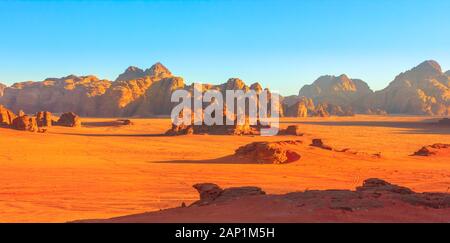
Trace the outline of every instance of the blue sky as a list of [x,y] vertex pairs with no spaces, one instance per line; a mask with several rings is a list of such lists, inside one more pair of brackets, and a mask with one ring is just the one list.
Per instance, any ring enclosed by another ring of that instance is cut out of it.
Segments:
[[15,82],[30,80],[42,80],[48,77],[61,77],[70,74],[94,74],[101,78],[114,79],[130,65],[146,68],[159,60],[175,74],[185,78],[186,83],[197,82],[221,83],[232,77],[239,77],[248,83],[259,82],[286,95],[296,94],[302,85],[313,82],[320,75],[345,73],[352,77],[364,79],[375,90],[383,88],[398,74],[428,59],[439,61],[445,71],[450,69],[450,1],[440,0],[326,0],[219,1],[4,1],[0,1],[0,82],[11,84]]

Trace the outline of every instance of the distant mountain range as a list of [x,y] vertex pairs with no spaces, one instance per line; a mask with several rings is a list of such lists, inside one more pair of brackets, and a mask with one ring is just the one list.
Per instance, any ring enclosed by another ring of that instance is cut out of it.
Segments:
[[[103,80],[93,76],[79,76],[71,75],[61,78],[48,78],[44,81],[36,82],[31,81],[16,83],[9,87],[0,84],[0,103],[17,113],[21,109],[27,113],[33,113],[44,110],[56,113],[72,111],[82,116],[111,117],[130,116],[144,117],[169,114],[174,104],[169,101],[173,91],[179,89],[191,90],[193,86],[185,84],[183,78],[175,76],[161,63],[157,63],[145,70],[135,67],[129,67],[113,81]],[[328,75],[320,77],[310,85],[306,85],[301,88],[298,95],[286,97],[282,99],[283,114],[290,116],[308,116],[349,115],[355,113],[378,114],[390,113],[401,114],[434,115],[450,115],[450,71],[444,73],[438,63],[434,61],[425,61],[416,67],[397,76],[385,89],[373,92],[364,81],[350,78],[344,74],[337,77]],[[226,83],[219,85],[203,84],[204,89],[214,89],[222,91],[227,89],[262,90],[262,86],[257,83],[248,86],[241,80],[237,78],[231,78]]]

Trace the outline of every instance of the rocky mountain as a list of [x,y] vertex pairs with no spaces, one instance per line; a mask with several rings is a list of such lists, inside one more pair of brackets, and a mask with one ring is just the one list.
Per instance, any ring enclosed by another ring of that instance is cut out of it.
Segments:
[[172,74],[165,66],[158,62],[149,68],[145,70],[145,71],[137,67],[131,66],[127,68],[124,72],[117,77],[115,81],[124,81],[135,80],[141,78],[147,77],[162,78],[170,77],[173,75]]
[[[79,76],[71,75],[60,78],[48,78],[43,81],[37,82],[31,81],[16,83],[9,87],[0,84],[0,103],[14,112],[22,110],[26,113],[33,113],[44,110],[56,113],[72,111],[82,116],[100,116],[105,117],[169,115],[174,104],[169,101],[173,90],[184,89],[193,92],[193,85],[186,85],[181,77],[174,76],[162,63],[157,63],[145,70],[132,66],[128,68],[113,81],[98,78],[94,76]],[[282,104],[277,106],[279,112],[288,116],[302,116],[352,115],[353,113],[380,114],[392,113],[409,114],[442,115],[450,115],[450,71],[444,73],[438,63],[434,61],[425,61],[416,67],[397,76],[385,89],[373,92],[364,81],[357,79],[350,79],[347,75],[334,76],[328,75],[320,77],[311,84],[301,88],[298,96],[280,97]],[[218,85],[208,84],[203,84],[203,90],[212,89],[218,90],[225,94],[225,90],[254,90],[260,93],[264,88],[258,83],[247,85],[239,78],[231,78],[226,82]]]
[[[136,67],[129,67],[114,81],[102,80],[94,76],[78,76],[72,75],[61,78],[49,78],[43,81],[37,82],[32,81],[16,83],[11,86],[4,89],[4,94],[0,99],[0,103],[14,111],[24,110],[27,113],[34,113],[43,110],[58,113],[68,111],[72,111],[82,116],[135,116],[146,115],[157,113],[169,114],[167,107],[170,103],[170,98],[172,90],[179,88],[184,88],[184,84],[181,78],[173,76],[169,70],[160,63],[157,63],[144,71]],[[141,108],[145,106],[147,109]]]
[[398,75],[385,89],[375,92],[372,96],[368,97],[364,101],[364,106],[377,109],[383,109],[390,113],[426,115],[450,115],[450,78],[448,74],[442,72],[440,65],[435,61],[430,60],[422,63],[420,65]]
[[[129,67],[113,81],[100,79],[94,76],[78,76],[72,75],[61,78],[51,78],[38,82],[31,81],[16,83],[9,87],[4,88],[4,95],[0,97],[0,103],[17,113],[20,109],[27,113],[33,113],[44,110],[55,113],[60,113],[68,111],[72,111],[82,116],[118,117],[125,116],[138,116],[142,117],[158,115],[169,115],[175,104],[170,101],[172,92],[178,89],[193,91],[193,85],[185,85],[183,78],[174,76],[162,63],[157,63],[144,71],[137,67]],[[259,92],[263,90],[262,86],[257,83],[248,86],[241,80],[237,78],[231,78],[225,83],[217,85],[203,84],[203,90],[216,89],[225,94],[225,90],[247,90],[252,89]]]
[[71,75],[63,78],[49,78],[41,82],[36,82],[30,81],[26,82],[16,83],[9,87],[5,88],[4,94],[0,99],[0,103],[6,106],[15,112],[23,110],[27,113],[34,113],[43,110],[48,110],[54,112],[61,112],[69,110],[85,115],[92,115],[97,112],[96,108],[99,99],[111,85],[111,82],[107,80],[101,80],[94,76],[79,76]]
[[[340,109],[346,113],[353,111],[357,113],[374,114],[382,115],[387,113],[400,114],[431,115],[450,115],[450,71],[444,73],[439,64],[435,61],[430,60],[422,63],[420,65],[400,74],[384,89],[379,91],[373,92],[365,82],[361,80],[348,78],[345,74],[337,77],[328,75],[320,77],[310,85],[305,85],[300,91],[298,96],[293,96],[284,99],[283,104],[287,114],[292,115],[298,113],[305,114],[304,109],[305,100],[301,97],[312,99],[316,107],[320,104],[326,104],[329,110],[334,110],[341,114]],[[309,109],[308,116],[313,113]]]
[[307,98],[311,98],[316,103],[328,103],[338,105],[348,105],[364,97],[373,93],[373,92],[365,82],[361,80],[357,79],[350,79],[347,75],[343,74],[337,77],[331,75],[321,76],[310,85],[303,86],[299,92],[299,97],[303,96]]

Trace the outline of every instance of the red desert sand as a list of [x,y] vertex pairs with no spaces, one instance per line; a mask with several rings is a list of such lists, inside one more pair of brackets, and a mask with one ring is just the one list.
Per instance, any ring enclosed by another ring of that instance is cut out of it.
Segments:
[[[450,212],[448,208],[436,208],[399,200],[394,205],[383,199],[372,200],[374,205],[380,200],[385,206],[358,210],[344,202],[338,203],[340,196],[333,203],[337,208],[321,207],[317,208],[305,201],[305,206],[297,203],[311,196],[320,202],[331,203],[333,195],[322,191],[333,189],[354,190],[369,178],[378,178],[393,184],[408,188],[416,193],[429,192],[447,193],[450,186],[450,160],[446,151],[428,156],[411,156],[425,146],[436,144],[450,144],[449,128],[427,117],[397,116],[357,116],[351,117],[297,118],[281,118],[281,129],[295,124],[303,136],[285,135],[272,137],[220,135],[195,135],[167,136],[163,134],[171,127],[170,119],[164,118],[143,119],[131,118],[133,125],[117,125],[117,118],[81,118],[82,127],[50,126],[45,133],[29,132],[0,127],[0,152],[2,167],[0,171],[0,222],[64,222],[85,219],[102,219],[172,208],[177,208],[128,219],[132,221],[146,220],[162,222],[191,221],[193,214],[198,215],[198,221],[207,222],[249,221],[292,222],[350,222],[422,221],[431,222],[450,221]],[[191,186],[206,181],[226,189],[247,186],[262,188],[266,195],[255,195],[199,207],[179,208],[182,203],[189,205],[198,200],[198,192]],[[302,141],[283,147],[300,156],[284,164],[260,163],[248,157],[235,155],[237,148],[256,142],[298,141]],[[313,139],[319,139],[333,150],[311,146]],[[304,199],[285,200],[289,195],[302,195]],[[250,208],[265,212],[258,218]],[[358,195],[346,190],[343,197]],[[231,216],[226,218],[220,211],[230,212]],[[288,193],[306,191],[299,194]]]

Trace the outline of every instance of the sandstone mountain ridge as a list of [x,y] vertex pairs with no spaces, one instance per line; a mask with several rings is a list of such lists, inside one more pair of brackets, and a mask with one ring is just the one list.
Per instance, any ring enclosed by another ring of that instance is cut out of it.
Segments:
[[[186,85],[183,78],[173,75],[171,71],[159,62],[146,69],[130,66],[113,81],[102,79],[92,75],[82,76],[71,75],[60,78],[48,78],[39,82],[29,81],[16,83],[8,87],[0,83],[0,103],[15,112],[22,110],[29,114],[44,110],[56,113],[60,113],[70,110],[82,116],[105,117],[119,117],[130,116],[143,117],[169,115],[173,104],[169,101],[173,91],[179,89],[193,90],[193,85]],[[428,60],[409,70],[401,73],[384,89],[373,92],[367,83],[362,80],[351,78],[344,74],[338,76],[328,75],[321,76],[312,83],[301,88],[299,94],[282,98],[281,113],[288,116],[309,116],[350,115],[354,113],[375,114],[395,113],[399,114],[434,115],[442,116],[450,114],[450,71],[444,72],[436,61]],[[255,83],[248,85],[239,78],[230,78],[227,82],[220,84],[202,84],[204,90],[209,89],[215,89],[223,92],[228,89],[254,90],[259,92],[264,89],[261,84]]]

